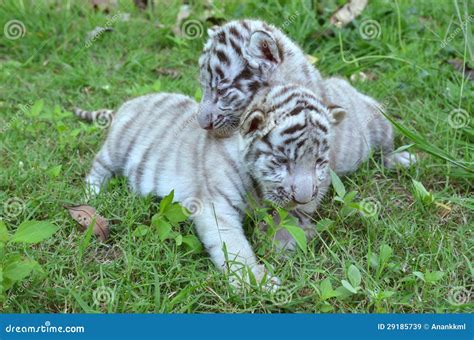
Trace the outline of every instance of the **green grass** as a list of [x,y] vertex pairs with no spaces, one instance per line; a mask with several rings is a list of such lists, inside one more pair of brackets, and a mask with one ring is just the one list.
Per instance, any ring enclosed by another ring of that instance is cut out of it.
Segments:
[[[9,245],[8,251],[18,250],[41,264],[45,274],[34,274],[8,290],[0,310],[7,312],[308,312],[472,312],[473,270],[473,121],[455,130],[449,123],[450,112],[459,108],[466,119],[473,110],[473,84],[447,62],[453,58],[464,60],[471,68],[473,59],[472,21],[459,30],[467,12],[468,1],[391,1],[372,1],[359,18],[340,31],[331,30],[327,20],[342,1],[322,0],[312,7],[311,2],[277,1],[247,3],[215,1],[214,17],[226,19],[260,17],[278,26],[283,26],[283,18],[294,17],[285,27],[286,33],[317,59],[317,66],[324,74],[348,77],[359,72],[368,74],[375,79],[352,83],[359,89],[383,102],[401,129],[396,146],[417,143],[411,150],[419,155],[419,163],[409,170],[387,171],[376,159],[365,163],[355,174],[342,179],[347,191],[358,191],[357,201],[370,200],[379,207],[375,218],[352,212],[347,216],[331,190],[320,209],[317,219],[326,218],[335,222],[326,229],[319,231],[306,254],[299,251],[284,258],[268,248],[268,240],[252,228],[251,219],[247,224],[249,237],[261,259],[273,266],[283,285],[275,296],[255,288],[237,292],[228,285],[225,277],[216,271],[205,253],[191,254],[171,240],[161,241],[155,231],[139,237],[132,232],[140,225],[149,225],[160,204],[157,199],[138,197],[128,191],[125,181],[118,179],[111,182],[108,192],[92,202],[101,214],[113,221],[110,240],[105,245],[93,239],[80,257],[83,235],[62,205],[83,203],[83,179],[106,134],[104,129],[83,124],[71,115],[74,105],[88,109],[115,108],[129,98],[154,91],[180,92],[193,96],[197,93],[198,57],[207,34],[192,40],[175,38],[171,30],[180,6],[178,1],[170,1],[141,13],[124,0],[108,14],[93,11],[85,1],[24,1],[2,0],[0,4],[1,27],[14,18],[26,26],[26,34],[15,41],[3,36],[0,43],[0,76],[1,146],[0,201],[4,207],[2,215],[11,233],[25,220],[50,220],[61,229],[45,242],[31,246]],[[365,41],[358,30],[366,19],[376,20],[380,28],[380,37]],[[425,205],[413,193],[412,178],[420,182],[435,196],[435,204]],[[354,281],[352,264],[361,272],[360,289],[355,295],[341,289],[341,280]],[[97,26],[104,26],[109,20],[114,31],[104,33],[86,49],[86,34]],[[15,217],[6,213],[4,203],[13,198],[24,201],[24,208]],[[204,5],[193,3],[191,19],[203,20]],[[181,74],[177,79],[156,73],[156,68],[175,69]],[[329,292],[326,278],[342,295],[329,298],[320,293]],[[112,20],[118,11],[131,14],[128,21]],[[194,233],[191,222],[179,226],[182,234]]]

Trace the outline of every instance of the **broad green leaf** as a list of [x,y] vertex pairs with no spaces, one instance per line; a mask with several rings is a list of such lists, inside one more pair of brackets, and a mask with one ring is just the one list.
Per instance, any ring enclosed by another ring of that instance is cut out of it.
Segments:
[[358,293],[357,292],[357,289],[352,286],[349,282],[345,280],[341,280],[342,286],[350,292],[354,294]]
[[148,226],[141,224],[133,231],[133,236],[139,237],[143,237],[144,236],[149,232],[150,228]]
[[29,275],[37,265],[36,261],[27,260],[20,261],[14,262],[5,267],[3,274],[5,278],[9,279],[14,282],[20,281]]
[[348,278],[353,287],[359,287],[361,282],[361,275],[359,270],[356,266],[352,265],[351,265],[348,270]]
[[164,214],[169,205],[171,204],[174,198],[174,190],[167,195],[168,196],[163,197],[161,201],[160,202],[160,213],[163,214]]
[[328,230],[330,226],[332,226],[334,223],[334,221],[330,219],[324,218],[326,219],[323,219],[318,222],[317,221],[316,227],[317,231],[321,232],[324,231]]
[[332,170],[330,170],[331,179],[332,181],[332,185],[337,195],[341,198],[343,198],[345,196],[346,192],[345,188],[342,182],[336,173]]
[[42,241],[52,236],[59,228],[50,222],[48,221],[37,221],[33,220],[31,221],[26,221],[20,224],[20,225],[15,233],[12,238],[12,242],[33,243],[37,243]]
[[374,252],[375,253],[371,253],[369,259],[369,263],[372,268],[378,268],[379,266],[379,259],[378,254]]
[[171,230],[171,225],[169,222],[162,218],[158,218],[156,219],[152,220],[152,224],[156,227],[158,235],[161,241],[163,241],[169,237]]
[[345,204],[346,203],[347,204],[352,202],[356,196],[357,195],[357,191],[350,191],[350,192],[346,194],[343,200]]
[[29,111],[29,115],[32,117],[34,117],[38,116],[41,111],[43,110],[44,104],[44,100],[42,99],[37,101],[33,104],[33,105]]
[[181,246],[181,245],[183,242],[183,238],[181,234],[179,234],[175,237],[175,241],[177,246]]
[[194,253],[198,253],[202,251],[202,245],[198,238],[196,236],[192,235],[185,235],[187,236],[183,236],[182,241],[185,246]]
[[444,272],[438,271],[434,271],[432,272],[428,271],[424,273],[425,279],[425,281],[428,283],[433,283],[438,281],[444,276]]
[[417,200],[426,205],[429,205],[435,201],[434,196],[429,192],[426,189],[422,183],[412,179],[414,191],[414,195]]
[[188,215],[185,210],[181,205],[176,203],[168,207],[169,208],[165,211],[165,215],[168,220],[173,223],[179,223],[187,220],[188,219]]
[[320,311],[324,313],[328,313],[333,311],[334,309],[334,307],[332,305],[328,304],[324,304],[320,307]]
[[380,246],[380,261],[383,263],[387,262],[390,257],[392,256],[393,252],[392,248],[388,245],[386,244],[384,244]]
[[381,299],[385,299],[389,298],[395,294],[395,292],[393,291],[383,291],[379,293],[379,298]]
[[60,174],[61,173],[62,165],[57,165],[47,170],[47,173],[49,177],[54,178],[58,177]]
[[425,281],[425,278],[423,273],[418,271],[414,271],[413,274],[414,275],[419,278],[423,281]]
[[0,243],[4,243],[8,241],[9,237],[9,235],[8,230],[4,221],[0,220]]
[[307,240],[305,232],[299,227],[298,226],[288,225],[281,226],[286,229],[289,233],[295,240],[299,248],[305,253],[307,252]]
[[320,297],[322,301],[324,301],[331,298],[336,297],[340,295],[340,293],[334,290],[333,289],[331,282],[329,278],[327,278],[321,282],[320,285],[321,296]]

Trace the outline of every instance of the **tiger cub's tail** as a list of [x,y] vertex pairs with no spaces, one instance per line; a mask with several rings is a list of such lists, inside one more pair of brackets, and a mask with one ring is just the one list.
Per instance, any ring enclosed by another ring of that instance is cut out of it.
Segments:
[[113,120],[115,115],[115,111],[108,109],[102,109],[94,111],[89,111],[83,110],[79,108],[74,108],[73,113],[82,120],[96,123],[101,126],[106,127],[110,126]]

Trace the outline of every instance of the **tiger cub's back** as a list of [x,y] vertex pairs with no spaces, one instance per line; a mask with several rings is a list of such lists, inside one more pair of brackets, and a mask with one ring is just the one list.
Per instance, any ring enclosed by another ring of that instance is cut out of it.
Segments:
[[361,163],[367,159],[370,153],[371,149],[378,149],[387,154],[393,150],[393,130],[391,124],[380,112],[381,105],[377,101],[370,97],[359,92],[345,80],[340,78],[333,77],[327,78],[324,82],[326,95],[330,102],[336,102],[346,113],[345,118],[338,124],[334,126],[332,139],[331,152],[331,167],[339,174],[343,174],[355,171]]

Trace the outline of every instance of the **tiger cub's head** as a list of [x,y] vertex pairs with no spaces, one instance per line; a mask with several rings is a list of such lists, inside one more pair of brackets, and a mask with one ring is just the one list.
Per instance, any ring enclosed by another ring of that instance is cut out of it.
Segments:
[[311,91],[303,87],[295,85],[282,85],[269,88],[251,103],[247,112],[243,115],[240,130],[244,162],[248,168],[249,172],[259,184],[265,199],[283,207],[292,208],[299,204],[306,204],[312,201],[319,201],[326,192],[330,181],[328,172],[331,128],[333,124],[339,123],[343,116],[331,117],[328,110]]
[[223,26],[212,29],[208,32],[209,37],[199,61],[200,73],[200,82],[203,94],[199,109],[198,118],[199,125],[218,137],[228,137],[238,129],[240,118],[258,91],[268,84],[268,80],[272,76],[278,65],[282,62],[283,54],[281,39],[282,33],[274,27],[260,21],[250,20],[232,21]]

